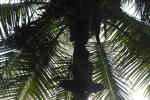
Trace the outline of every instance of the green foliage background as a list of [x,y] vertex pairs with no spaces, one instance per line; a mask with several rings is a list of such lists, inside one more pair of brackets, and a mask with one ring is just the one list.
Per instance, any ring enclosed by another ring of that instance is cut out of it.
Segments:
[[[73,45],[69,41],[70,34],[68,26],[70,25],[71,21],[68,15],[74,14],[74,9],[66,8],[69,6],[64,6],[60,7],[61,2],[66,0],[56,0],[60,3],[54,3],[53,0],[14,0],[15,3],[11,2],[7,4],[1,4],[0,7],[0,77],[0,100],[10,99],[13,100],[70,100],[72,96],[70,93],[64,90],[58,86],[59,80],[66,79],[71,79],[71,73],[67,69],[68,65],[72,62]],[[122,5],[127,4],[127,5],[133,2],[133,6],[136,8],[135,13],[139,15],[142,19],[138,20],[136,18],[131,16],[119,9],[120,12],[116,12],[119,10],[114,10],[109,13],[109,18],[108,15],[102,15],[107,19],[103,19],[107,25],[106,29],[108,34],[105,34],[105,29],[103,23],[101,26],[101,32],[100,37],[101,43],[101,47],[99,48],[95,40],[95,37],[92,37],[87,44],[87,49],[91,52],[90,60],[93,64],[94,71],[93,72],[93,78],[94,82],[101,83],[105,85],[105,89],[102,91],[94,95],[91,95],[92,100],[131,100],[133,93],[144,88],[143,98],[150,99],[149,92],[150,94],[150,87],[149,83],[150,77],[150,41],[150,28],[149,24],[150,0],[122,0],[121,3]],[[108,4],[108,8],[117,6],[113,2],[120,2],[120,0],[115,1],[113,0],[106,0]],[[109,11],[109,9],[103,9],[99,11],[100,13]],[[54,8],[60,10],[53,10]],[[98,0],[102,2],[104,0]],[[69,5],[72,5],[71,1]]]

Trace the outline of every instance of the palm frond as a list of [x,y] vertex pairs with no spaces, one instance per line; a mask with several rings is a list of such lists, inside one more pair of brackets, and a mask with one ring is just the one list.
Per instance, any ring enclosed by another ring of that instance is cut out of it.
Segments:
[[[120,69],[115,66],[117,65],[113,65],[112,61],[114,58],[116,54],[115,53],[113,54],[110,47],[105,43],[101,48],[102,49],[98,49],[100,48],[96,46],[97,44],[93,42],[94,43],[90,42],[88,47],[92,53],[91,52],[91,56],[90,60],[94,65],[93,79],[94,81],[99,83],[99,82],[105,85],[105,89],[97,94],[91,99],[96,100],[101,99],[108,100],[106,99],[117,100],[124,100],[129,99],[130,92],[129,92],[127,88],[126,88],[128,84],[124,82],[127,81],[122,77],[120,73],[118,72],[121,68]],[[103,50],[102,53],[100,50]]]
[[[131,93],[133,92],[132,89],[133,87],[137,92],[138,88],[139,90],[148,85],[149,84],[147,80],[149,80],[150,79],[146,76],[149,75],[148,68],[145,69],[141,67],[148,66],[149,64],[149,49],[148,45],[145,44],[147,40],[144,39],[149,38],[149,33],[147,33],[149,29],[149,26],[142,23],[136,24],[132,23],[131,25],[135,25],[135,28],[131,28],[134,26],[131,26],[127,24],[119,22],[114,25],[113,24],[109,24],[109,22],[107,23],[111,26],[108,26],[107,35],[108,46],[110,47],[112,51],[110,51],[115,53],[115,57],[110,61],[114,61],[112,63],[115,67],[114,71],[117,71],[114,73],[120,73],[121,76],[118,77],[123,78],[125,79],[120,79],[125,81],[121,83],[125,83],[130,86],[128,86],[122,85],[126,87],[123,88],[131,87],[130,88],[126,90],[131,90],[130,94]],[[104,37],[105,34],[101,35]],[[147,37],[144,38],[143,35]],[[112,56],[111,54],[110,58],[110,60]],[[135,85],[140,87],[135,87]],[[142,80],[140,83],[139,80]],[[122,81],[118,82],[120,83]],[[138,85],[135,84],[139,83],[138,84]],[[115,34],[114,32],[115,30]],[[124,94],[126,94],[125,92]],[[143,73],[144,72],[146,73]]]
[[135,13],[140,17],[142,21],[148,24],[149,24],[150,20],[149,21],[150,13],[149,15],[150,10],[149,5],[150,5],[150,1],[148,0],[123,0],[123,4],[124,2],[125,4],[128,3],[128,5],[132,3],[135,10],[135,12],[133,13]]
[[[9,63],[9,71],[7,72],[3,71],[1,72],[5,72],[7,77],[4,78],[4,84],[1,88],[5,91],[11,88],[11,86],[15,86],[16,90],[13,90],[13,93],[15,93],[14,98],[17,99],[28,99],[26,98],[40,99],[45,98],[43,99],[54,98],[65,98],[66,95],[61,95],[57,93],[59,91],[63,91],[61,90],[57,90],[59,89],[57,85],[59,80],[64,78],[65,77],[67,78],[69,74],[67,73],[65,74],[67,66],[70,64],[71,59],[69,58],[70,56],[69,52],[66,52],[66,48],[64,47],[66,39],[64,41],[64,35],[61,40],[61,37],[60,39],[61,34],[67,26],[67,25],[59,29],[55,26],[56,25],[52,23],[48,24],[37,33],[39,34],[34,35],[30,35],[30,37],[28,37],[25,45],[21,45],[22,50],[14,61]],[[8,96],[1,96],[4,98],[11,97],[10,92],[10,90],[7,94],[7,92],[1,92],[1,95],[5,94]],[[4,77],[4,73],[0,73],[2,74],[0,75]],[[0,68],[5,68],[6,65],[2,67]],[[8,80],[12,81],[11,82],[10,84]],[[14,38],[15,41],[18,38]],[[58,42],[58,41],[63,41],[59,43]],[[67,63],[67,58],[68,60],[68,64],[65,63]],[[66,53],[67,55],[63,55]],[[62,67],[61,69],[60,71],[60,67]],[[55,94],[52,93],[56,92]],[[18,44],[15,45],[18,46]],[[68,94],[67,91],[66,94]],[[22,79],[24,80],[19,80]]]

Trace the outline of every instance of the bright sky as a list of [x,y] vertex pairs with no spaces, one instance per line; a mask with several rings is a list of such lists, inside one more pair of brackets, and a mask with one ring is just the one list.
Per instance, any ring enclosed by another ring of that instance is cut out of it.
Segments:
[[14,2],[19,0],[0,0],[1,5],[3,3],[8,3],[9,1]]
[[[142,95],[144,91],[142,90],[140,91],[136,92],[138,93],[133,93],[132,98],[132,100],[147,100],[148,99],[143,99],[142,96]],[[128,5],[128,9],[127,6],[124,10],[130,14],[131,15],[133,15],[134,11],[134,6],[133,8],[129,10],[130,7]],[[15,1],[13,2],[17,1],[16,2],[19,0],[0,0],[0,4],[7,3],[10,1]]]

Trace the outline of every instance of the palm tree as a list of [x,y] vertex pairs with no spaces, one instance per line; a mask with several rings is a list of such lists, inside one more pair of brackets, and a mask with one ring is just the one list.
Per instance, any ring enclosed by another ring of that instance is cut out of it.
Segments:
[[[123,11],[120,5],[130,4],[133,0],[89,0],[88,3],[83,0],[13,0],[16,2],[4,3],[0,5],[0,51],[1,49],[0,58],[0,99],[23,100],[70,100],[73,96],[68,92],[58,86],[59,80],[67,79],[71,79],[71,74],[67,69],[73,58],[73,46],[70,40],[70,31],[73,31],[69,26],[73,25],[85,27],[81,22],[86,22],[80,19],[86,19],[88,26],[86,26],[87,30],[84,35],[91,32],[89,27],[95,21],[101,23],[100,36],[100,45],[98,45],[94,37],[90,38],[86,46],[90,53],[90,60],[93,64],[93,78],[94,82],[105,84],[105,89],[98,93],[89,97],[93,100],[131,100],[133,93],[144,88],[143,98],[150,99],[149,92],[150,92],[149,77],[150,73],[149,68],[150,60],[150,48],[149,43],[150,36],[149,31],[150,27],[149,16],[149,9],[150,0],[135,0],[133,5],[136,9],[134,13],[138,15],[142,18],[139,20]],[[80,28],[74,27],[74,30],[78,30],[79,33],[84,32],[84,28]],[[77,20],[79,16],[80,20]]]

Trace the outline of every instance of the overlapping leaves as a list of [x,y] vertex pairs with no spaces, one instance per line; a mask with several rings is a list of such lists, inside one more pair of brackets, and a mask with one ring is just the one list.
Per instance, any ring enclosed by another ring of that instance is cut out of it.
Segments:
[[[73,47],[68,40],[69,32],[67,28],[69,24],[68,19],[64,16],[59,19],[53,19],[53,17],[49,16],[42,15],[43,10],[37,10],[40,4],[42,5],[42,1],[26,1],[21,4],[10,6],[12,5],[7,5],[1,6],[2,11],[0,17],[1,15],[1,50],[0,75],[0,89],[1,87],[0,96],[1,99],[25,99],[43,99],[47,100],[52,98],[56,100],[63,99],[68,100],[71,96],[69,93],[58,87],[58,81],[61,79],[70,79],[70,75],[67,68],[71,61],[71,56]],[[101,30],[101,36],[106,35],[105,39],[101,38],[104,42],[105,41],[99,49],[94,41],[95,40],[89,41],[87,47],[91,54],[90,61],[92,61],[94,70],[93,74],[93,78],[94,82],[99,82],[105,85],[105,89],[94,96],[90,96],[94,100],[126,100],[130,99],[131,92],[133,92],[132,89],[137,90],[139,87],[142,88],[147,85],[145,96],[149,98],[148,92],[149,92],[149,50],[148,39],[149,41],[149,26],[140,22],[129,16],[125,14],[125,19],[119,19],[119,22],[115,23],[110,23],[110,21],[107,22],[107,34],[103,34],[105,33],[103,27]],[[32,3],[34,5],[28,5]]]

